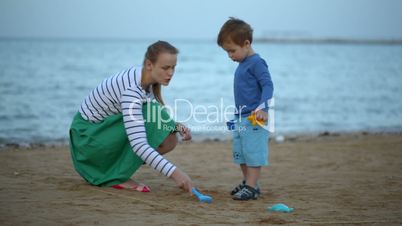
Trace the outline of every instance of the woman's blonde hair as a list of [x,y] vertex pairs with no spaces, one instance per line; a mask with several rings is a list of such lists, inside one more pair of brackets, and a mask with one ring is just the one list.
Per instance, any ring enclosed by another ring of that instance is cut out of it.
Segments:
[[[152,63],[156,62],[160,54],[163,53],[178,54],[179,50],[169,43],[165,41],[157,41],[149,46],[145,54],[144,61],[144,67],[145,65],[145,61],[148,60]],[[154,95],[156,100],[161,104],[164,105],[164,104],[161,92],[161,84],[156,83],[158,84],[153,84],[152,89]]]

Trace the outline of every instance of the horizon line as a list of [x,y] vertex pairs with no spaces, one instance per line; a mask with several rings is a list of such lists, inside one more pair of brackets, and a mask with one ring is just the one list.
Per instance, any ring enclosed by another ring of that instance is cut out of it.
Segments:
[[[331,37],[311,37],[307,38],[303,37],[272,37],[268,36],[266,37],[255,37],[253,42],[258,43],[281,43],[285,44],[289,43],[302,44],[369,44],[402,45],[402,38],[353,38]],[[141,41],[158,40],[191,41],[207,42],[211,41],[216,42],[216,38],[177,38],[179,37],[171,38],[156,38],[146,37],[142,38],[134,37],[79,37],[45,36],[0,36],[0,41],[7,40],[17,40],[21,41],[25,40],[42,41],[108,41],[134,41],[136,42]]]

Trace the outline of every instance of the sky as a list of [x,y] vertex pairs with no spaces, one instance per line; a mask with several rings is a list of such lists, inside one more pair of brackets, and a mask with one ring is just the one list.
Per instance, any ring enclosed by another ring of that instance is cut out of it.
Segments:
[[154,39],[215,39],[222,24],[231,16],[246,20],[253,28],[255,37],[344,38],[371,39],[402,39],[402,0],[246,0],[242,1],[234,0],[91,0],[0,0],[0,37],[47,38],[83,38]]

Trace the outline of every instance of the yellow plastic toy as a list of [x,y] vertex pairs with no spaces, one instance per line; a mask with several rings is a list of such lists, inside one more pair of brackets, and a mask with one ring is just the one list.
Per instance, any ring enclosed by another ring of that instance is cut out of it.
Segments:
[[265,121],[266,120],[261,120],[256,118],[256,114],[254,113],[252,113],[252,114],[247,117],[247,118],[252,124],[254,127],[258,122],[258,125],[264,125]]

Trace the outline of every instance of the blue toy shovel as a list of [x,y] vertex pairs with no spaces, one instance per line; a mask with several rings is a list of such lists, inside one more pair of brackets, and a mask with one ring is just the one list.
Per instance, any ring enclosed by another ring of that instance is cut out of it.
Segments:
[[212,203],[212,199],[213,201],[212,197],[205,195],[204,195],[198,191],[194,186],[192,189],[192,193],[196,195],[198,199],[202,202]]

